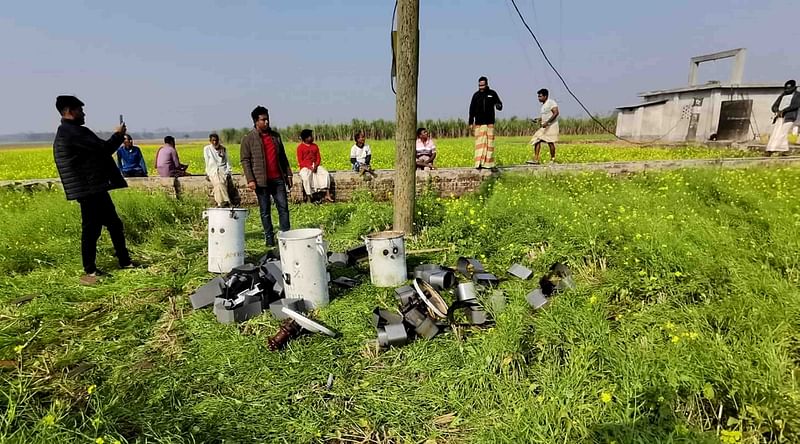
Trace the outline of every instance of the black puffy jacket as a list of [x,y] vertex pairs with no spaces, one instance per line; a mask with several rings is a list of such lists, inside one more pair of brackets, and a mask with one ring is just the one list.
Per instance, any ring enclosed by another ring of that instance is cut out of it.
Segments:
[[104,141],[89,129],[70,120],[63,119],[57,131],[53,145],[54,159],[68,200],[79,199],[94,194],[114,189],[127,187],[127,183],[122,176],[112,156],[123,142],[123,135],[118,133],[113,134],[109,140]]
[[474,93],[470,103],[469,112],[468,124],[483,125],[493,125],[495,122],[495,109],[502,110],[503,105],[498,94],[493,90],[488,88],[483,91],[478,90]]

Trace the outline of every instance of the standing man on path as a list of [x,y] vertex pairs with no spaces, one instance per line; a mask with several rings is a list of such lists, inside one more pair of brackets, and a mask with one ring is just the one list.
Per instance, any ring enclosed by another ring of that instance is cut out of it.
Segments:
[[260,209],[260,215],[264,231],[266,245],[268,249],[275,246],[270,206],[272,198],[274,199],[279,218],[280,231],[290,231],[290,225],[287,190],[293,186],[293,177],[280,135],[269,127],[269,112],[264,106],[258,106],[250,113],[255,127],[241,140],[240,151],[240,159],[247,182],[248,188],[256,193]]
[[549,91],[546,89],[541,89],[537,92],[538,100],[542,105],[540,111],[540,117],[537,119],[541,126],[534,134],[530,143],[534,145],[534,160],[525,162],[531,164],[541,164],[540,155],[541,143],[546,142],[549,147],[551,162],[556,162],[556,148],[555,144],[558,140],[559,130],[558,121],[559,111],[557,103],[553,100],[549,98]]
[[772,107],[772,112],[776,114],[773,123],[773,130],[768,142],[766,150],[770,156],[774,152],[789,152],[788,137],[789,133],[797,121],[800,105],[800,92],[797,91],[795,80],[788,80],[784,86],[784,92],[777,99]]
[[474,160],[476,169],[488,168],[496,172],[494,157],[494,135],[495,109],[501,111],[503,106],[498,94],[493,90],[488,87],[488,80],[484,75],[478,79],[478,90],[473,94],[470,105],[468,122],[475,137],[475,145]]
[[212,185],[213,196],[218,207],[238,206],[240,202],[239,194],[232,180],[232,171],[229,162],[227,148],[219,142],[219,135],[212,132],[209,136],[209,144],[204,147],[204,153],[205,169],[207,177]]
[[82,223],[81,246],[82,262],[85,274],[79,279],[83,285],[94,285],[103,274],[96,266],[97,242],[101,234],[103,225],[107,228],[121,268],[131,268],[135,266],[130,257],[125,240],[122,222],[118,216],[108,191],[114,189],[127,187],[127,183],[122,176],[112,156],[116,152],[123,140],[126,130],[124,123],[117,127],[113,135],[105,142],[89,129],[83,126],[85,122],[84,103],[74,96],[57,96],[56,107],[62,118],[53,143],[54,158],[67,200],[77,200],[80,205]]

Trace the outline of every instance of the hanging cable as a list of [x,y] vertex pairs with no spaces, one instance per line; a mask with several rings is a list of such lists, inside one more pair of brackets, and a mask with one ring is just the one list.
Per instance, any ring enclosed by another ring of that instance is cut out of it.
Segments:
[[390,44],[392,56],[392,64],[390,74],[390,86],[393,92],[396,96],[396,88],[395,90],[394,80],[396,72],[396,58],[394,40],[393,35],[394,31],[395,21],[398,4],[398,0],[396,0],[394,5],[390,27]]
[[519,9],[515,0],[510,0],[517,14],[525,27],[535,42],[539,50],[547,63],[557,76],[569,94],[598,126],[611,135],[618,139],[629,143],[642,145],[652,143],[662,139],[668,135],[673,129],[677,127],[681,119],[665,134],[656,139],[645,142],[637,142],[618,136],[604,125],[605,124],[594,116],[577,96],[573,92],[561,74],[552,63],[546,53],[535,34],[527,23],[523,15]]

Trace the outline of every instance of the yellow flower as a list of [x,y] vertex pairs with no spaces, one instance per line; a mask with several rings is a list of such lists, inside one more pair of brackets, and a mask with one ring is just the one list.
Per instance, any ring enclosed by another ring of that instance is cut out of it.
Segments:
[[680,337],[678,336],[673,335],[672,337],[671,335],[671,342],[674,343],[678,343],[680,341]]
[[598,298],[596,295],[592,295],[588,300],[589,304],[595,304],[597,302]]
[[96,387],[96,385],[92,384],[87,388],[87,392],[90,396],[95,391]]
[[95,443],[98,444],[104,444],[105,442],[103,438],[101,437],[99,437],[95,439]]
[[46,426],[51,426],[55,424],[55,419],[54,415],[50,414],[48,414],[42,419],[42,423]]
[[726,430],[722,430],[720,439],[722,443],[729,444],[734,444],[740,442],[741,438],[741,432],[736,430],[730,431]]
[[604,391],[605,392],[602,392],[600,396],[600,400],[604,403],[610,403],[612,400],[612,394]]

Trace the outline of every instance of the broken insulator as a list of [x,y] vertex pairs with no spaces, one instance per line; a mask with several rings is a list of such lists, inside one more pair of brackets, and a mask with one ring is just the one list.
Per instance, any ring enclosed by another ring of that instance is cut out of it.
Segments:
[[288,342],[290,340],[295,337],[301,332],[302,328],[298,323],[291,319],[286,319],[281,325],[277,333],[272,337],[268,339],[268,343],[270,350],[275,351],[284,347]]

